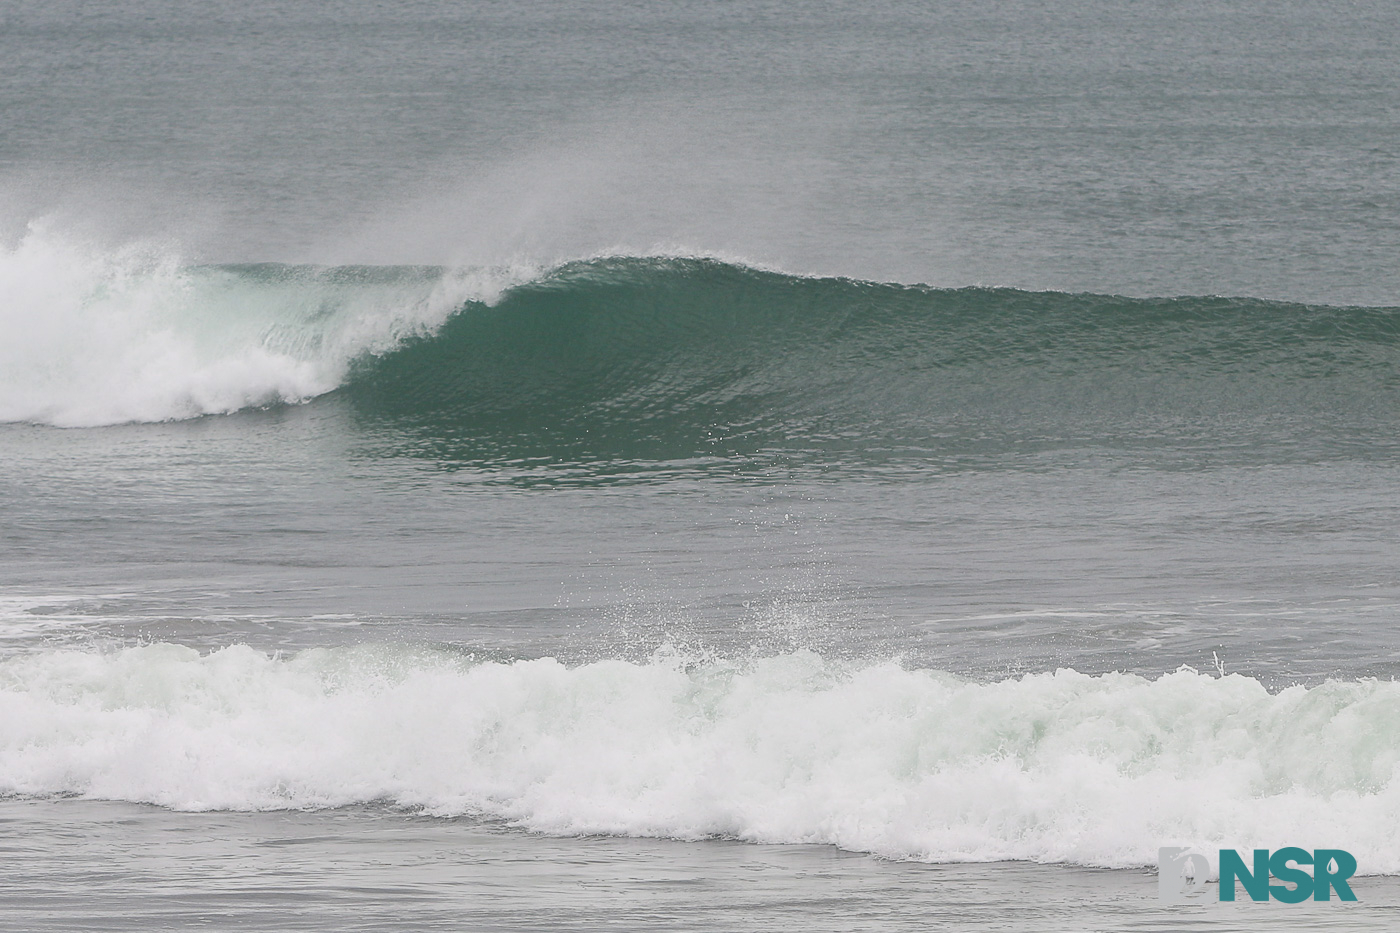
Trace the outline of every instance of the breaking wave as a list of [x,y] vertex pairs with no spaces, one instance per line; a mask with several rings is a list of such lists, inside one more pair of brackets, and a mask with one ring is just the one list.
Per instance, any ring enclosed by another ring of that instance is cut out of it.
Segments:
[[185,266],[158,252],[83,253],[68,243],[33,234],[0,259],[0,420],[69,426],[169,420],[298,402],[333,393],[365,419],[470,442],[476,456],[665,459],[779,450],[814,456],[963,455],[1070,445],[1225,451],[1258,448],[1305,456],[1394,454],[1400,433],[1400,309],[1309,306],[1243,298],[1139,299],[981,288],[947,289],[788,275],[702,257],[602,257],[547,267],[466,270],[431,267]]
[[491,300],[510,279],[511,271],[468,272],[426,267],[189,266],[169,250],[147,244],[105,251],[33,230],[14,250],[0,250],[0,422],[27,422],[69,427],[178,420],[308,400],[335,390],[344,382],[350,363],[362,355],[388,352],[412,335],[430,333],[469,300]]
[[890,857],[943,861],[1026,859],[1103,866],[1151,865],[1161,844],[1219,848],[1345,846],[1369,873],[1400,873],[1400,685],[1367,680],[1269,691],[1252,679],[1182,670],[1153,679],[1124,674],[1084,675],[1068,669],[985,683],[890,662],[838,663],[806,651],[740,663],[661,652],[647,664],[613,660],[570,666],[548,659],[488,663],[444,651],[364,645],[273,657],[239,645],[208,653],[161,642],[107,653],[56,649],[0,660],[0,793],[141,801],[183,810],[317,808],[374,802],[442,816],[500,819],[537,832],[738,839],[762,843],[824,843]]

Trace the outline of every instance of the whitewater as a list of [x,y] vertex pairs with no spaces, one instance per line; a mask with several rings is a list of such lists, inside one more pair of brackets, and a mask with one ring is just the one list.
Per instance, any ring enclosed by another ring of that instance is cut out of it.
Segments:
[[736,664],[664,652],[647,664],[605,660],[570,668],[551,659],[484,663],[437,651],[361,647],[315,650],[274,658],[238,645],[207,653],[167,643],[106,652],[43,652],[0,662],[0,792],[143,802],[192,811],[328,808],[373,802],[441,817],[473,815],[540,832],[827,844],[894,858],[946,861],[1027,859],[1116,868],[1154,864],[1159,841],[1200,849],[1278,847],[1290,839],[1344,839],[1369,873],[1395,872],[1399,691],[1392,682],[1334,682],[1272,694],[1251,678],[1183,670],[1153,679],[1115,673],[1092,677],[1065,670],[985,684],[896,664],[832,664],[810,651]]
[[13,248],[0,250],[0,361],[4,377],[0,419],[69,427],[177,419],[308,400],[340,386],[354,358],[390,349],[408,336],[431,331],[468,299],[486,300],[524,272],[501,270],[456,273],[431,269],[331,269],[270,267],[266,270],[189,266],[169,244],[135,243],[113,248],[50,232],[42,225],[32,226]]

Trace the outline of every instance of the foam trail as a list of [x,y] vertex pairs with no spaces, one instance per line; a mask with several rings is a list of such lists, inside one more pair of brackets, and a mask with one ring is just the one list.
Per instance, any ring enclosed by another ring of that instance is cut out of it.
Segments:
[[102,249],[55,233],[34,225],[14,248],[0,248],[0,422],[24,421],[61,426],[89,426],[135,421],[164,421],[312,398],[340,386],[350,361],[366,353],[382,352],[407,335],[429,332],[468,299],[490,300],[500,286],[491,273],[466,273],[424,268],[401,268],[387,271],[280,267],[204,267],[183,265],[174,250],[147,245]]
[[506,819],[535,831],[703,838],[721,836],[766,843],[827,843],[891,857],[936,860],[1028,859],[1105,866],[1151,865],[1158,845],[1343,847],[1358,856],[1364,873],[1400,873],[1400,684],[1340,681],[1270,694],[1255,680],[1183,670],[1154,679],[1118,674],[1089,676],[1065,670],[984,684],[889,663],[841,665],[805,651],[741,664],[660,656],[647,665],[608,660],[570,668],[551,659],[479,664],[448,653],[379,646],[311,650],[281,659],[238,645],[207,654],[165,643],[107,653],[55,649],[0,661],[0,794],[74,794],[193,810],[327,807],[380,800],[444,816],[468,814]]

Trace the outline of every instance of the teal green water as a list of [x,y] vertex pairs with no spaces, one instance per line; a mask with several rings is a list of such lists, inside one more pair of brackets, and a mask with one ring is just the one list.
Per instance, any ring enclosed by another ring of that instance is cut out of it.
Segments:
[[803,279],[706,260],[600,260],[566,265],[509,292],[491,306],[469,303],[431,335],[356,361],[342,392],[367,416],[393,419],[446,446],[442,456],[482,462],[556,458],[637,467],[699,457],[726,474],[758,465],[850,471],[1013,466],[1067,450],[1161,462],[1329,460],[1339,456],[1386,459],[1395,455],[1400,309],[1322,307],[1228,298],[1143,299],[975,288],[946,290],[835,279]]

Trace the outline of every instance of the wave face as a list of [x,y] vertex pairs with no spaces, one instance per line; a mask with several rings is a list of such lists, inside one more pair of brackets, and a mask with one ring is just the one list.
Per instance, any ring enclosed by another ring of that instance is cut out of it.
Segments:
[[781,451],[797,455],[973,458],[1069,445],[1186,451],[1270,450],[1288,455],[1327,456],[1359,449],[1394,450],[1400,383],[1394,363],[1400,344],[1400,310],[1333,308],[1225,298],[1141,299],[977,288],[951,290],[783,275],[704,259],[619,259],[571,263],[505,291],[495,306],[469,305],[430,335],[411,338],[391,353],[365,356],[352,368],[348,391],[362,411],[423,424],[436,436],[493,439],[520,456],[677,457]]
[[1400,309],[1338,308],[1227,298],[1144,299],[977,288],[952,290],[793,276],[699,258],[598,258],[540,270],[452,270],[435,267],[184,266],[153,253],[89,254],[33,234],[0,262],[4,294],[0,419],[62,425],[168,420],[304,400],[336,391],[367,419],[417,431],[440,456],[670,459],[780,452],[787,457],[978,457],[1086,446],[1226,455],[1245,450],[1308,457],[1396,452],[1400,406]]
[[1400,685],[1378,681],[1334,682],[1270,694],[1255,680],[1183,670],[1151,680],[1124,674],[1089,676],[1066,670],[983,684],[890,663],[837,664],[805,651],[741,664],[662,654],[641,665],[615,659],[569,668],[553,660],[478,663],[460,655],[380,646],[317,649],[278,659],[238,645],[208,654],[160,643],[104,654],[59,649],[0,660],[0,793],[142,801],[182,810],[316,808],[377,801],[437,815],[492,817],[545,833],[734,838],[769,843],[826,843],[892,857],[932,860],[1030,859],[1104,866],[1150,865],[1162,844],[1241,848],[1345,841],[1368,874],[1400,872]]

